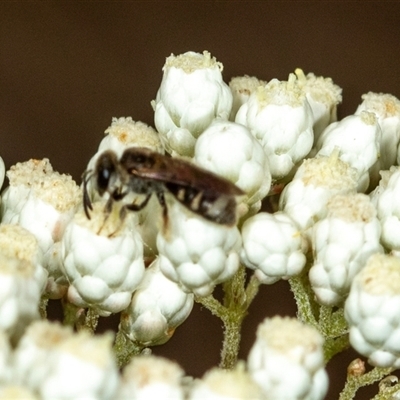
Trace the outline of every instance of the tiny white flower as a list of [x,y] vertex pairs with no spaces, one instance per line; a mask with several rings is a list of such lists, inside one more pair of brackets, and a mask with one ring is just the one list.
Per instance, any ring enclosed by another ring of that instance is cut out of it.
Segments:
[[43,266],[43,255],[36,238],[33,234],[21,226],[10,224],[0,224],[0,253],[12,258],[15,258],[31,262],[35,270],[34,274],[42,293],[45,288],[46,282],[47,282],[48,272]]
[[10,168],[7,174],[11,185],[4,191],[1,211],[3,224],[18,224],[32,233],[36,238],[43,255],[43,266],[48,270],[49,275],[45,294],[51,298],[60,298],[66,293],[67,283],[60,269],[59,243],[63,235],[66,226],[72,217],[77,207],[82,202],[82,195],[78,186],[69,175],[60,174],[53,169],[48,159],[38,160],[32,159],[23,163],[18,163]]
[[41,294],[42,285],[36,280],[35,273],[35,268],[32,262],[14,257],[10,257],[5,255],[0,252],[0,329],[7,333],[14,343],[18,340],[23,333],[26,327],[33,321],[39,318],[39,305]]
[[93,204],[90,221],[82,209],[75,214],[74,218],[67,227],[61,243],[61,251],[63,262],[63,270],[69,280],[68,297],[73,304],[82,307],[90,307],[94,309],[101,315],[107,316],[121,311],[129,305],[133,291],[137,288],[143,277],[144,272],[143,245],[139,234],[132,226],[129,213],[122,221],[117,210],[107,216],[104,212],[104,205],[98,202]]
[[111,400],[115,398],[119,382],[118,370],[112,349],[112,343],[113,339],[111,334],[106,334],[93,336],[84,331],[74,334],[71,329],[46,321],[39,321],[29,327],[26,333],[19,343],[15,353],[15,370],[17,375],[16,382],[24,385],[39,394],[40,398],[45,400],[60,399],[76,399],[80,398],[102,400]]
[[145,275],[140,285],[133,295],[132,300],[128,308],[122,312],[120,328],[123,332],[130,340],[141,344],[145,346],[151,346],[163,344],[171,338],[176,328],[184,322],[190,314],[194,301],[193,294],[184,293],[177,284],[164,276],[159,267],[159,260],[158,258],[145,270]]
[[373,112],[378,119],[379,124],[381,128],[382,134],[380,146],[379,170],[386,170],[396,163],[396,154],[400,139],[400,101],[394,95],[380,93],[369,92],[361,96],[363,101],[358,107],[355,113],[356,115],[360,115],[364,111]]
[[369,187],[369,170],[378,159],[380,152],[380,147],[382,132],[375,114],[367,111],[363,111],[358,115],[351,115],[337,122],[330,124],[322,133],[316,145],[317,155],[329,156],[336,148],[339,152],[339,158],[347,163],[358,171],[359,177],[359,186],[358,191],[363,192]]
[[280,279],[287,279],[300,273],[305,265],[306,261],[305,253],[307,246],[299,231],[297,226],[291,218],[282,212],[271,214],[265,212],[261,212],[246,220],[241,229],[243,243],[243,247],[241,253],[241,258],[244,264],[248,267],[256,270],[255,274],[262,283],[270,284],[274,283]]
[[356,192],[358,176],[356,170],[352,168],[345,162],[341,161],[338,157],[338,152],[334,152],[330,157],[320,157],[304,160],[298,169],[293,179],[285,188],[280,196],[279,209],[289,215],[298,225],[300,229],[309,238],[310,234],[309,229],[314,223],[325,216],[327,211],[326,206],[329,199],[336,194],[352,193]]
[[268,83],[253,76],[244,75],[231,78],[229,84],[233,97],[233,101],[232,108],[229,119],[231,121],[235,121],[236,114],[240,107],[245,103],[246,103],[252,93],[260,86],[264,86]]
[[58,345],[74,334],[71,327],[63,326],[58,322],[51,322],[47,320],[38,320],[29,325],[14,351],[13,363],[14,371],[14,383],[29,388],[37,393],[39,388],[46,378],[54,358],[54,353]]
[[365,265],[367,259],[374,253],[383,252],[380,242],[380,223],[376,216],[376,211],[368,196],[360,194],[337,195],[327,203],[328,215],[313,226],[312,241],[314,256],[314,263],[310,270],[309,275],[311,286],[318,300],[321,304],[330,306],[339,305],[344,301],[349,292],[351,283],[356,275]]
[[245,399],[260,400],[265,399],[261,389],[252,379],[247,371],[239,365],[239,367],[232,370],[223,370],[218,368],[214,368],[206,373],[202,379],[196,380],[192,389],[188,397],[188,400],[201,400],[205,399],[212,400],[240,400]]
[[365,266],[356,276],[352,283],[350,293],[345,303],[345,316],[350,328],[350,343],[354,349],[364,356],[368,358],[369,363],[375,366],[400,368],[400,362],[400,285],[400,259],[396,257],[382,254],[377,254],[370,257]]
[[[400,230],[400,206],[399,202],[400,198],[400,167],[393,167],[388,171],[382,171],[382,178],[381,182],[373,196],[375,203],[376,201],[377,214],[381,224],[382,229],[381,242],[387,249],[397,254],[400,252],[400,238],[399,234]],[[382,189],[378,191],[379,188]]]
[[266,399],[277,400],[299,399],[310,400],[323,400],[328,390],[328,377],[324,367],[323,338],[315,329],[293,318],[274,317],[266,319],[258,326],[256,340],[251,349],[248,358],[248,370],[254,380],[262,389]]
[[338,85],[334,84],[331,78],[318,77],[311,73],[305,74],[299,67],[295,71],[298,80],[298,84],[306,94],[307,99],[313,111],[313,121],[314,141],[317,141],[322,131],[331,123],[337,121],[337,106],[342,100],[342,90]]
[[192,157],[196,140],[215,118],[228,119],[232,106],[232,94],[228,86],[222,79],[222,64],[204,50],[203,54],[192,52],[188,52],[177,56],[173,55],[167,58],[163,70],[163,78],[155,100],[151,103],[155,112],[155,125],[168,152],[174,156],[178,155]]
[[269,161],[262,147],[245,126],[228,121],[219,120],[215,120],[203,133],[196,142],[194,159],[197,164],[204,168],[224,177],[232,182],[246,193],[244,197],[241,201],[244,207],[255,214],[261,207],[261,200],[268,194],[271,184],[271,176],[269,168]]
[[208,221],[200,216],[188,211],[176,201],[171,200],[169,206],[169,220],[166,228],[158,234],[157,243],[159,254],[161,271],[174,282],[179,283],[184,291],[191,292],[198,296],[205,296],[210,294],[216,285],[225,281],[232,277],[239,267],[239,253],[241,245],[241,238],[237,226],[230,227]]
[[184,400],[185,397],[181,381],[185,373],[178,364],[162,357],[150,356],[141,356],[135,358],[123,369],[120,388],[116,398],[118,400],[146,400],[155,399],[178,400]]
[[313,142],[313,114],[305,94],[297,84],[295,75],[291,74],[287,82],[274,79],[269,82],[264,87],[260,86],[241,107],[236,115],[235,122],[240,123],[248,127],[250,131],[261,143],[269,159],[272,178],[279,179],[288,175],[295,165],[305,157],[311,149]]

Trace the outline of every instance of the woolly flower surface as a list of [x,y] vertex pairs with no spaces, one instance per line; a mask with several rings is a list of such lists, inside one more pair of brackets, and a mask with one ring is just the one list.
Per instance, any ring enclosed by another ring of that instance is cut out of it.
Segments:
[[151,356],[142,356],[133,358],[131,362],[125,367],[122,373],[122,378],[119,392],[116,398],[118,400],[129,400],[133,399],[138,400],[158,399],[181,400],[185,398],[181,382],[184,372],[179,365],[167,359],[161,357]]
[[315,329],[302,323],[294,318],[275,317],[271,319],[266,319],[259,325],[255,342],[248,355],[248,367],[250,374],[256,383],[262,388],[266,399],[276,400],[285,399],[294,399],[321,400],[325,397],[328,387],[328,377],[324,369],[323,344],[323,338]]
[[346,163],[342,161],[338,158],[338,152],[334,152],[330,157],[320,157],[304,160],[298,169],[293,179],[285,188],[280,196],[279,209],[289,215],[308,236],[310,235],[309,228],[317,221],[325,216],[327,211],[326,206],[329,199],[336,194],[355,193],[357,186],[357,172]]
[[49,400],[56,399],[76,399],[80,398],[106,400],[115,398],[119,380],[118,371],[112,350],[112,335],[101,335],[92,336],[85,331],[75,334],[68,328],[46,321],[39,321],[29,327],[18,345],[15,354],[15,368],[18,382],[38,393],[41,399]]
[[235,122],[240,123],[248,127],[250,131],[261,143],[269,159],[272,178],[277,179],[283,178],[291,171],[295,164],[302,160],[310,152],[313,142],[313,114],[305,94],[296,83],[295,75],[291,74],[288,82],[280,81],[273,79],[264,87],[260,86],[241,107],[236,115]]
[[396,257],[382,254],[377,254],[370,257],[365,267],[356,276],[352,283],[350,293],[345,304],[345,316],[350,328],[350,342],[353,348],[368,358],[369,363],[375,366],[400,368],[400,259]]
[[177,284],[164,276],[159,267],[159,260],[158,258],[146,269],[144,277],[140,285],[134,294],[131,302],[128,308],[122,312],[120,328],[129,339],[144,346],[151,346],[163,344],[171,338],[176,328],[186,320],[192,309],[194,301],[193,294],[184,293]]
[[228,86],[222,79],[222,64],[213,57],[205,50],[202,54],[193,52],[189,52],[176,56],[172,54],[166,60],[163,70],[163,78],[155,100],[151,103],[155,112],[154,119],[157,130],[160,134],[165,148],[171,155],[193,156],[196,140],[199,136],[210,124],[216,118],[228,119],[232,106],[232,94]]
[[46,294],[52,298],[61,298],[65,293],[67,284],[60,267],[59,243],[63,235],[66,226],[72,217],[82,198],[81,192],[79,188],[69,175],[60,174],[53,169],[48,159],[38,160],[33,159],[12,166],[7,174],[11,185],[4,192],[2,200],[2,223],[17,224],[31,232],[36,238],[43,255],[43,265],[49,272]]
[[299,231],[297,226],[291,218],[282,212],[278,212],[274,214],[269,214],[265,212],[261,212],[247,219],[241,229],[243,244],[241,252],[241,258],[246,266],[256,270],[255,274],[262,283],[272,284],[282,278],[287,279],[301,272],[306,262],[305,252],[307,247]]
[[65,232],[62,242],[63,269],[70,283],[68,290],[68,298],[74,304],[81,307],[92,307],[101,315],[107,316],[121,311],[129,305],[132,294],[142,280],[144,272],[143,251],[143,246],[139,233],[132,228],[130,214],[122,221],[118,212],[106,215],[104,211],[104,205],[100,203],[94,203],[90,221],[81,209],[77,212]]
[[211,293],[216,285],[227,280],[234,275],[239,266],[239,253],[241,245],[241,238],[237,226],[230,227],[208,221],[203,218],[188,211],[176,201],[171,198],[169,209],[169,220],[166,229],[160,232],[157,238],[157,244],[160,260],[160,269],[168,278],[177,283],[186,291],[199,296],[205,296]]
[[252,136],[247,128],[242,125],[227,121],[219,120],[215,120],[203,133],[199,138],[196,144],[194,158],[196,162],[200,166],[224,177],[232,182],[247,194],[242,201],[245,207],[255,213],[261,208],[261,200],[268,194],[271,184],[271,175],[269,169],[269,161],[262,147],[256,139]]
[[201,400],[205,399],[212,400],[238,400],[247,399],[260,400],[264,398],[261,388],[252,380],[248,372],[247,373],[244,369],[240,367],[233,370],[224,370],[215,368],[207,372],[202,379],[196,381],[193,388],[190,393],[188,399],[191,400]]
[[314,141],[316,141],[323,130],[331,123],[337,121],[337,106],[342,100],[342,90],[338,85],[334,84],[331,78],[318,77],[311,73],[305,74],[299,67],[295,72],[298,84],[306,94],[307,99],[311,107],[313,114],[313,121]]
[[345,300],[355,275],[364,267],[367,260],[374,253],[383,252],[380,242],[380,223],[376,216],[376,211],[368,196],[363,194],[351,194],[347,195],[337,195],[328,202],[328,215],[313,226],[312,241],[314,253],[314,263],[310,270],[309,275],[311,286],[320,304],[331,306],[338,305]]
[[26,327],[33,321],[39,318],[39,314],[38,310],[41,294],[42,285],[36,280],[35,273],[35,267],[31,262],[13,257],[6,256],[0,252],[0,329],[7,333],[14,343],[19,339]]

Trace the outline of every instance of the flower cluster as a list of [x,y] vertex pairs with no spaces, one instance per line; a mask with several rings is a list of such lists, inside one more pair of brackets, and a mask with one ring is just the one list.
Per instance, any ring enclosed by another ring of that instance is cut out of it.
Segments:
[[[190,52],[166,58],[161,85],[153,102],[155,129],[130,117],[113,118],[87,168],[80,188],[70,176],[54,171],[48,159],[28,160],[6,169],[0,157],[0,188],[6,174],[9,184],[1,196],[0,266],[0,397],[55,399],[148,399],[152,398],[195,399],[324,399],[329,386],[324,364],[348,343],[374,366],[400,369],[400,168],[400,101],[390,94],[366,93],[354,114],[337,121],[337,105],[342,101],[341,90],[332,80],[297,69],[284,81],[246,76],[234,77],[227,85],[222,78],[223,65],[206,51],[201,53]],[[206,373],[202,379],[192,379],[175,363],[149,354],[148,346],[163,345],[189,316],[196,300],[224,321],[225,337],[221,366]],[[284,317],[266,318],[258,328],[257,337],[246,361],[236,363],[241,323],[260,284],[272,284],[281,279],[289,280],[299,309],[299,319]],[[95,329],[97,317],[120,313],[120,326],[115,342],[111,334],[90,336]],[[66,321],[79,330],[43,319],[47,299],[63,301]],[[212,296],[214,288],[222,283],[226,298],[222,304]]]

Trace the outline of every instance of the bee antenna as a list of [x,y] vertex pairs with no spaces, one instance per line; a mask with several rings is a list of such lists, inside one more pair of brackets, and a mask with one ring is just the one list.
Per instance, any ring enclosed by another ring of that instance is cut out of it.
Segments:
[[85,214],[88,219],[91,219],[89,210],[92,211],[93,209],[92,203],[90,199],[87,187],[89,181],[93,175],[92,170],[87,170],[83,173],[82,177],[83,181],[83,202],[84,210]]

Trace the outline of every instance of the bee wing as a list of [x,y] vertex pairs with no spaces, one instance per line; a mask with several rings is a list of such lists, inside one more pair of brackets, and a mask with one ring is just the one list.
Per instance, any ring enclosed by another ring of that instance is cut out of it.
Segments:
[[151,168],[130,169],[129,173],[136,176],[156,181],[174,184],[184,187],[192,187],[203,192],[213,192],[233,196],[240,196],[245,193],[230,181],[211,172],[183,160],[172,158],[168,158],[164,156],[162,160],[160,159],[156,166]]

